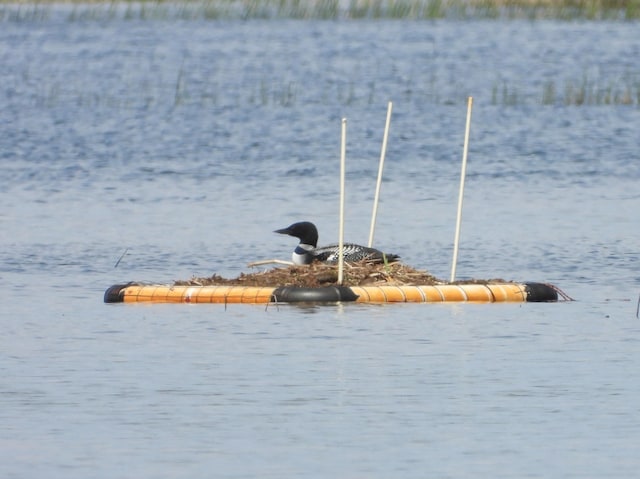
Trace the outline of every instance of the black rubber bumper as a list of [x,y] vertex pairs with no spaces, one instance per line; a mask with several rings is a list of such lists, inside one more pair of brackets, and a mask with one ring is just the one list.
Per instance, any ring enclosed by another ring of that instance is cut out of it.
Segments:
[[296,302],[350,302],[355,301],[358,297],[349,287],[339,286],[335,286],[311,288],[287,286],[285,287],[279,287],[275,289],[272,295],[274,302],[285,302],[289,303]]
[[529,302],[554,302],[558,301],[558,290],[551,285],[543,283],[535,283],[525,283],[525,290],[527,294],[526,301]]
[[124,301],[123,296],[124,289],[129,286],[136,283],[131,283],[117,284],[110,287],[105,291],[104,296],[104,303],[120,303]]

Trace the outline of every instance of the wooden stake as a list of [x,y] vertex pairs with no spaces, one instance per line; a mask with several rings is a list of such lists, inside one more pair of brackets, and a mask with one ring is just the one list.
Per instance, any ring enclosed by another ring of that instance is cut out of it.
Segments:
[[345,193],[345,179],[346,147],[346,131],[347,121],[345,117],[342,121],[341,148],[340,171],[340,208],[339,241],[338,280],[338,284],[342,286],[344,271],[344,257],[343,253],[344,249],[344,215]]
[[453,259],[452,264],[451,276],[450,280],[451,282],[455,281],[455,277],[457,261],[460,234],[463,199],[466,170],[468,148],[471,113],[473,100],[471,96],[468,99],[468,103],[466,123],[464,142],[461,174],[459,194],[457,216],[454,243]]
[[379,197],[381,187],[382,175],[387,146],[388,135],[390,126],[392,107],[392,102],[389,100],[386,121],[380,158],[378,175],[375,194],[369,239],[368,246],[372,248],[376,220]]

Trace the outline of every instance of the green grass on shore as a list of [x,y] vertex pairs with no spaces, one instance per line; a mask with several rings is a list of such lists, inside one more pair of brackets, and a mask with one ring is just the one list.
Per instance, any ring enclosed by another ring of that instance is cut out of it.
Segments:
[[69,5],[69,16],[71,20],[92,18],[99,19],[119,18],[156,19],[305,19],[328,20],[382,19],[423,20],[450,18],[455,19],[527,19],[584,20],[640,20],[640,0],[180,0],[176,1],[148,0],[139,1],[119,0],[42,0],[17,1],[0,0],[0,20],[35,20],[49,18],[52,8],[61,4]]

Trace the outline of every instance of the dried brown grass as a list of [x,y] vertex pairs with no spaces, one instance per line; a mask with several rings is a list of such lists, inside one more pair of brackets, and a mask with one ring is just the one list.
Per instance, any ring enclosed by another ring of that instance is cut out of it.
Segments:
[[[338,281],[338,266],[315,263],[307,266],[292,266],[275,268],[252,273],[243,273],[235,279],[228,279],[215,274],[210,277],[196,277],[183,281],[176,281],[175,285],[197,286],[218,285],[233,285],[267,287],[295,286],[304,287],[316,287],[336,285]],[[362,262],[345,265],[343,281],[344,286],[414,285],[426,285],[447,284],[447,282],[439,279],[426,271],[418,270],[398,262],[385,265]],[[474,280],[459,281],[459,283],[481,283],[506,282],[500,279],[486,280]]]

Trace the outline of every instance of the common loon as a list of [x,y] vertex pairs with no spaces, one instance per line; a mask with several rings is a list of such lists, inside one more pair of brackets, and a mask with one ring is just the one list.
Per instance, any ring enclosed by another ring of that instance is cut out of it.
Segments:
[[[286,228],[275,230],[274,233],[285,234],[299,238],[300,240],[292,255],[293,263],[297,265],[303,265],[312,263],[315,260],[330,264],[334,264],[338,262],[339,254],[339,244],[331,245],[317,248],[318,232],[316,227],[313,223],[304,221],[292,224]],[[392,262],[396,261],[400,256],[392,254],[386,254],[376,249],[350,243],[343,243],[343,254],[345,262],[356,262],[365,260],[375,263]]]

